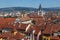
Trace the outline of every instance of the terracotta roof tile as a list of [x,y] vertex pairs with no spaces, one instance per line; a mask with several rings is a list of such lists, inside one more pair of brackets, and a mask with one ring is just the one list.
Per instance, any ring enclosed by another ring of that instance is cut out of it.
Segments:
[[30,13],[28,16],[31,18],[38,18],[40,17],[36,14],[38,13]]
[[52,39],[59,40],[59,37],[57,36],[51,36],[50,38]]
[[20,20],[24,21],[32,19],[31,18],[27,16],[25,17],[20,17]]
[[40,32],[40,27],[38,26],[33,26],[33,30],[35,30],[35,34],[38,34],[39,30]]
[[2,35],[3,39],[5,37],[12,37],[13,36],[11,32],[5,32],[7,33],[3,33]]
[[58,32],[60,29],[60,25],[59,24],[55,24],[51,25],[47,24],[49,25],[46,25],[46,28],[43,32],[43,33],[48,34],[55,32]]
[[6,23],[7,22],[11,22],[10,23],[14,22],[16,18],[5,18]]
[[53,27],[52,31],[54,32],[58,32],[60,29],[60,25],[58,24],[54,24]]
[[10,25],[6,24],[8,25],[3,25],[3,28],[13,28],[13,25]]
[[18,24],[21,25],[16,28],[21,29],[25,30],[28,25],[29,24]]
[[46,29],[42,32],[45,34],[50,34],[51,32],[51,25],[47,24],[49,25],[46,25]]
[[23,38],[24,36],[22,34],[18,33],[14,36],[14,38],[19,39]]

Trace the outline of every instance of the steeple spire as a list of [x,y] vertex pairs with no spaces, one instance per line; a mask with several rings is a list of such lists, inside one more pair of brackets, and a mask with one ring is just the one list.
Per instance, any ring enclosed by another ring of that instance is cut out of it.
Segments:
[[42,16],[46,14],[45,13],[42,9],[41,5],[40,3],[38,10],[38,16]]
[[40,16],[42,12],[42,8],[40,3],[38,10],[38,16]]
[[41,11],[42,9],[41,5],[40,3],[39,8],[38,10]]

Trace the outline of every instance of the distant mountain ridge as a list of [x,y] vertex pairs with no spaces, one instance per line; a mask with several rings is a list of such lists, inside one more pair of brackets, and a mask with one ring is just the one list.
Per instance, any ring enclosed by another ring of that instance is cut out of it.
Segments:
[[6,12],[17,11],[24,11],[22,10],[29,11],[37,11],[39,9],[35,8],[25,7],[9,7],[5,8],[0,8],[0,11]]
[[[38,11],[38,9],[36,8],[24,7],[8,7],[6,8],[0,8],[0,11],[4,12],[8,12],[17,11],[24,11],[22,10],[29,11]],[[60,11],[60,7],[55,7],[53,8],[41,8],[45,11]]]
[[60,11],[60,7],[53,7],[49,8],[43,8],[43,10],[48,11]]

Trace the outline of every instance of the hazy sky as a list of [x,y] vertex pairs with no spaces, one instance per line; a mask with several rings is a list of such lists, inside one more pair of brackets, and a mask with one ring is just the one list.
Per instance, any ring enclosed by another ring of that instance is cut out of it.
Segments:
[[9,7],[31,7],[38,8],[40,3],[41,5],[42,3],[42,7],[60,7],[60,0],[0,0],[0,8]]

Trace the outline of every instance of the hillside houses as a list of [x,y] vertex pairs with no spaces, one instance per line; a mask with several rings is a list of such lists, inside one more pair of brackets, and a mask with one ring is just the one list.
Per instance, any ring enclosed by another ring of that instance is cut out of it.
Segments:
[[[0,40],[60,40],[60,16],[59,15],[52,15],[51,13],[53,13],[54,14],[55,12],[48,12],[48,15],[45,14],[45,12],[43,10],[41,10],[41,5],[40,5],[40,9],[39,10],[40,12],[33,12],[33,13],[30,13],[28,14],[25,11],[21,12],[21,14],[18,12],[18,15],[17,16],[12,16],[10,15],[9,17],[8,16],[5,17],[5,16],[0,16]],[[60,14],[60,13],[57,13]],[[42,11],[42,12],[41,11]],[[40,13],[40,14],[39,14]],[[19,14],[20,14],[20,15]]]

